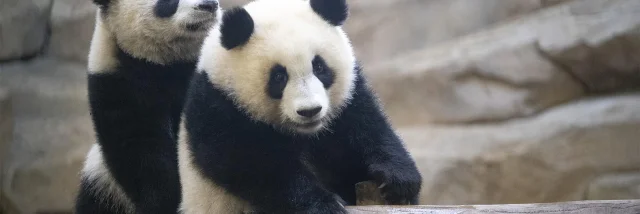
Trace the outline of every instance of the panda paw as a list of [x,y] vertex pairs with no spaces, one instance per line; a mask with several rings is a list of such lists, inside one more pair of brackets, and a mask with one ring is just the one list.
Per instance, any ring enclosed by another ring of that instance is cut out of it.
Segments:
[[419,193],[421,187],[422,179],[418,171],[414,169],[408,169],[404,167],[375,167],[372,171],[372,175],[378,185],[382,196],[389,205],[418,205]]

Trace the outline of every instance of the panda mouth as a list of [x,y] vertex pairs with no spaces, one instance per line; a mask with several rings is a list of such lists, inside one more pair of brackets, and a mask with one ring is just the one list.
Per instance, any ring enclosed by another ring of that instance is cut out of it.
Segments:
[[312,128],[320,125],[321,123],[321,121],[313,121],[311,122],[299,124],[300,127],[307,128]]
[[214,18],[209,18],[211,19],[207,19],[200,21],[186,24],[185,27],[188,31],[200,31],[207,30],[210,25],[209,24],[214,21]]
[[300,130],[304,132],[309,132],[317,129],[322,125],[322,121],[321,120],[317,120],[317,121],[308,122],[304,123],[298,123],[294,126],[299,130]]

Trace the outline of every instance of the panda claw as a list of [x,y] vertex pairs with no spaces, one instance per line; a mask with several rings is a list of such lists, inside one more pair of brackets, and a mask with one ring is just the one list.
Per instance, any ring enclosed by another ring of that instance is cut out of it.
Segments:
[[384,188],[387,184],[388,183],[383,183],[377,188],[381,189]]

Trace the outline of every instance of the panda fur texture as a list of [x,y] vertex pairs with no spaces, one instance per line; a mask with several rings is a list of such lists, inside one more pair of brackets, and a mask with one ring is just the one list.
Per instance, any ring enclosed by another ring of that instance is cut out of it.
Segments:
[[355,205],[355,183],[375,179],[389,204],[417,204],[422,179],[412,158],[388,121],[376,97],[366,81],[355,58],[349,39],[340,27],[348,16],[346,0],[256,0],[244,6],[226,10],[219,27],[213,28],[203,44],[197,72],[191,82],[183,114],[178,149],[179,165],[182,193],[181,213],[188,214],[223,213],[346,213],[344,205]]
[[81,175],[80,190],[76,199],[76,214],[152,213],[176,213],[181,199],[176,147],[180,115],[189,81],[195,71],[200,49],[209,29],[219,22],[221,15],[217,0],[94,0],[98,10],[88,61],[88,89],[91,114],[98,141],[89,151]]

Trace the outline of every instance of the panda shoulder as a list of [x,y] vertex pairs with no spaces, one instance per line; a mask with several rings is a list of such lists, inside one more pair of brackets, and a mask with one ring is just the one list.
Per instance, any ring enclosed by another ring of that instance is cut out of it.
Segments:
[[105,20],[103,19],[100,11],[97,11],[95,19],[95,25],[93,35],[91,40],[89,53],[88,58],[88,70],[90,74],[104,73],[113,71],[119,64],[119,61],[117,57],[117,45],[115,39],[113,35],[106,26]]

